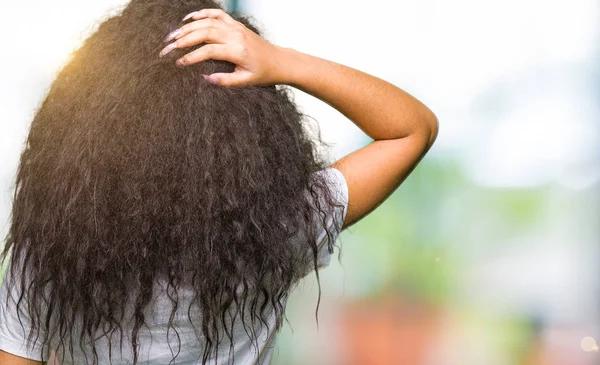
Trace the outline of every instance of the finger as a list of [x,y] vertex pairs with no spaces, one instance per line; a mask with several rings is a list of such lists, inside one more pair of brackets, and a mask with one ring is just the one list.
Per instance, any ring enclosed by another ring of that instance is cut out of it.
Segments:
[[239,56],[231,46],[219,44],[208,44],[185,55],[177,60],[177,64],[182,66],[189,65],[205,61],[210,59],[215,60],[227,61],[236,64],[240,61]]
[[191,18],[197,20],[205,18],[212,18],[217,19],[229,24],[233,24],[236,22],[231,16],[221,9],[203,9],[201,10],[190,13],[183,18],[182,21],[185,21]]
[[211,28],[205,28],[203,29],[197,30],[169,44],[162,49],[159,54],[159,57],[163,57],[172,51],[177,48],[184,48],[189,47],[203,43],[216,43],[220,44],[225,43],[228,39],[228,32],[219,29]]
[[183,48],[192,46],[197,45],[201,43],[215,43],[222,44],[228,42],[230,39],[230,32],[225,31],[221,29],[211,28],[202,28],[192,32],[185,36],[180,38],[176,42],[178,48]]
[[205,79],[210,83],[215,85],[226,86],[242,86],[248,84],[248,75],[238,72],[231,73],[217,73],[209,75],[204,75]]
[[176,41],[169,44],[162,49],[159,54],[159,57],[163,57],[172,51],[177,48],[184,48],[189,47],[203,43],[225,43],[225,34],[209,27],[204,29],[195,31]]
[[226,30],[226,24],[222,22],[215,19],[210,18],[206,18],[197,21],[191,22],[180,27],[169,33],[163,41],[167,42],[171,40],[178,39],[196,30],[204,28],[213,28],[217,29]]

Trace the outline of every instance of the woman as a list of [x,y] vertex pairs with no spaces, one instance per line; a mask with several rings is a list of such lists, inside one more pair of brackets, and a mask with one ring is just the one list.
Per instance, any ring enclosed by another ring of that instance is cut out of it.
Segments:
[[[60,73],[33,120],[17,174],[11,225],[2,257],[9,263],[0,294],[0,365],[41,364],[53,349],[61,364],[268,364],[290,291],[303,276],[328,264],[337,235],[376,208],[401,184],[432,145],[437,135],[437,120],[433,113],[415,98],[387,82],[351,68],[268,43],[245,18],[234,19],[209,0],[133,0],[120,14],[105,21],[86,41]],[[319,144],[306,136],[303,117],[285,89],[274,85],[290,85],[319,98],[344,114],[375,141],[329,165],[316,155]]]

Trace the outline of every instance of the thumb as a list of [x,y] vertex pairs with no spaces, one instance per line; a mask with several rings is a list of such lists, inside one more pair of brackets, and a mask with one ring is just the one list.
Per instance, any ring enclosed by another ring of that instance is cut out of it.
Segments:
[[211,84],[223,86],[241,86],[247,83],[245,77],[239,74],[234,72],[235,73],[217,73],[209,75],[203,75],[207,82]]

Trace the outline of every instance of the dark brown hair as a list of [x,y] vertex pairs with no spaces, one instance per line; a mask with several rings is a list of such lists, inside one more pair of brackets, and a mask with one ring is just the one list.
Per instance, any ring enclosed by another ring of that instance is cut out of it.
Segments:
[[[181,25],[182,17],[192,11],[219,6],[209,0],[133,0],[119,14],[106,19],[72,56],[60,73],[34,116],[17,173],[9,234],[0,259],[10,258],[11,286],[20,283],[18,301],[31,319],[30,342],[44,332],[43,344],[56,337],[59,349],[73,349],[73,338],[88,339],[124,331],[126,303],[133,303],[133,325],[131,329],[134,363],[138,363],[137,334],[146,321],[141,309],[152,300],[153,282],[160,276],[166,278],[173,305],[172,315],[178,305],[177,290],[187,285],[197,294],[187,314],[194,325],[194,312],[208,347],[198,350],[205,364],[225,335],[234,341],[222,314],[234,307],[243,306],[253,309],[243,323],[265,323],[269,307],[275,310],[279,330],[289,288],[317,264],[316,231],[322,225],[330,238],[339,227],[327,226],[337,205],[323,175],[313,173],[328,166],[315,152],[322,142],[307,137],[305,121],[286,88],[271,86],[224,87],[207,84],[201,74],[232,71],[235,65],[225,62],[209,61],[183,68],[176,66],[174,60],[192,49],[177,50],[165,58],[158,58],[166,34]],[[291,245],[289,239],[304,231],[307,239],[299,245]],[[246,18],[237,18],[252,30],[258,32]],[[94,348],[91,358],[94,365],[99,360]]]

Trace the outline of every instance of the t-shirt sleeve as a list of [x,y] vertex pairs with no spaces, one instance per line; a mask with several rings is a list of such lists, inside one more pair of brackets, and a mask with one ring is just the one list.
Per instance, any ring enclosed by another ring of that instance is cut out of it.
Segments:
[[[10,274],[8,268],[0,278],[1,282],[0,287],[0,349],[11,354],[37,361],[46,361],[48,357],[46,348],[42,354],[42,346],[39,340],[31,346],[27,346],[27,337],[32,324],[25,307],[26,303],[22,301],[17,314],[17,303],[19,296],[20,285],[17,280],[11,287],[9,292],[7,285],[8,278]],[[40,337],[43,337],[43,330],[40,330]]]
[[332,233],[331,240],[333,244],[339,235],[347,212],[348,204],[348,187],[344,175],[336,168],[330,167],[323,170],[316,172],[320,174],[324,174],[335,200],[340,203],[341,207],[335,207],[333,216],[327,216],[325,228],[322,223],[317,225],[317,238],[316,242],[318,247],[317,267],[329,266],[333,253],[330,253],[328,248],[330,240],[325,229],[326,226]]

